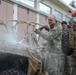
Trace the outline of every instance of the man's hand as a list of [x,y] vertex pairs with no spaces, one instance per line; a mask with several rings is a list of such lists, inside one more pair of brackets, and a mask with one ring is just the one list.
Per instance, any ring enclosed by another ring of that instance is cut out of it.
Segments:
[[43,26],[39,28],[40,31],[44,29],[48,31],[49,31],[50,28],[47,26]]
[[34,31],[37,35],[41,30],[45,29],[45,30],[49,31],[49,27],[47,26],[43,26],[39,28]]
[[46,27],[44,26],[43,26],[39,28],[40,31],[44,29]]
[[47,26],[45,26],[45,30],[49,31],[51,29]]
[[39,31],[40,33],[40,30],[39,29],[35,29],[34,33],[35,32],[37,35]]
[[45,28],[45,26],[43,26],[39,28],[34,31],[34,32],[38,34],[38,32],[39,32]]

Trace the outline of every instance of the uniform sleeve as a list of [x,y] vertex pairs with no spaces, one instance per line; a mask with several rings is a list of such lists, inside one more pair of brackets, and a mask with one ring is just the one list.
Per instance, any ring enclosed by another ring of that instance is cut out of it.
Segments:
[[58,36],[61,32],[56,28],[52,29],[48,32],[50,33],[47,33],[47,34],[40,31],[38,31],[38,34],[43,38],[47,40],[52,40]]
[[49,31],[51,29],[47,26],[45,26],[45,30]]

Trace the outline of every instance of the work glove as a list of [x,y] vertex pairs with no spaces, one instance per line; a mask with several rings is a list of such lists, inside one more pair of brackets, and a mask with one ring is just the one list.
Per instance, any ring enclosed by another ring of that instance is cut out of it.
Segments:
[[44,29],[46,27],[44,26],[41,27],[37,29],[41,30],[40,31]]
[[37,29],[36,28],[34,32],[38,34],[39,32],[45,28],[45,26],[43,26]]
[[34,33],[35,32],[37,34],[41,31],[39,29],[35,29]]
[[39,28],[40,31],[44,29],[48,31],[49,31],[49,27],[47,26],[43,26]]

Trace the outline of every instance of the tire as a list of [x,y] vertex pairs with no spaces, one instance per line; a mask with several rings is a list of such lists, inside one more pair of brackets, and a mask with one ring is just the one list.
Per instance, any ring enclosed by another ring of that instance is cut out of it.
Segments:
[[0,72],[0,75],[25,75],[27,74],[23,71],[12,69],[8,70],[7,70]]

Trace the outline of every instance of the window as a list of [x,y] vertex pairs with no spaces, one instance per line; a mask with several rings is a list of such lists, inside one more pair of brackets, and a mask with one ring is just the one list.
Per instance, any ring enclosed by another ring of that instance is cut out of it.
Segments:
[[24,3],[30,6],[34,7],[34,1],[36,0],[15,0],[23,3]]
[[65,22],[66,20],[68,24],[70,20],[70,16],[69,18],[66,14],[65,17]]
[[56,10],[55,11],[55,15],[57,20],[61,22],[63,19],[63,14],[60,12]]
[[42,3],[39,3],[39,10],[48,14],[50,14],[50,13],[52,9],[46,5]]

